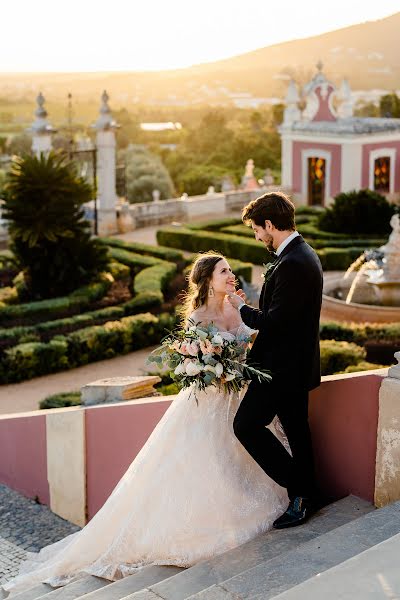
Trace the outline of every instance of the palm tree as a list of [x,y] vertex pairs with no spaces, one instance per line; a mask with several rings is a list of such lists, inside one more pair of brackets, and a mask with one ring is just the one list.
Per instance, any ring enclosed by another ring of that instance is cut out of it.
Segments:
[[38,157],[27,155],[16,158],[8,175],[5,186],[4,217],[9,221],[9,232],[11,239],[11,247],[23,272],[27,292],[30,298],[47,298],[66,294],[89,281],[107,266],[107,250],[90,234],[88,222],[84,220],[82,205],[91,199],[92,193],[90,185],[76,174],[75,166],[63,154],[51,152],[48,156],[42,154]]

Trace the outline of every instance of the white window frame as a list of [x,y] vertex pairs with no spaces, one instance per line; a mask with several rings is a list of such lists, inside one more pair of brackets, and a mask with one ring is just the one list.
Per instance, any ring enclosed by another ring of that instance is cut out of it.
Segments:
[[369,189],[374,191],[374,168],[375,160],[380,158],[389,157],[390,159],[390,167],[389,190],[389,194],[394,194],[395,176],[395,172],[396,158],[397,148],[378,148],[370,151],[369,156]]
[[327,206],[330,195],[330,178],[331,174],[332,152],[315,147],[302,150],[302,195],[306,203],[308,204],[308,159],[314,157],[322,158],[326,161],[325,168],[325,192],[323,200],[323,206]]

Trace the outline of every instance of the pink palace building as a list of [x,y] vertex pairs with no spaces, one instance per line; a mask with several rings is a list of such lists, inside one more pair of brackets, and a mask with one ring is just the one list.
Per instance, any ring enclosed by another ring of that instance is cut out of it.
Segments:
[[337,193],[367,188],[386,195],[389,200],[395,200],[400,195],[400,119],[388,118],[361,118],[353,116],[353,107],[349,83],[344,79],[339,92],[322,72],[322,63],[317,63],[318,72],[304,88],[302,96],[306,106],[302,112],[299,107],[300,97],[294,81],[290,82],[285,102],[284,119],[280,129],[282,145],[282,187],[291,189],[294,199],[300,204],[328,206]]

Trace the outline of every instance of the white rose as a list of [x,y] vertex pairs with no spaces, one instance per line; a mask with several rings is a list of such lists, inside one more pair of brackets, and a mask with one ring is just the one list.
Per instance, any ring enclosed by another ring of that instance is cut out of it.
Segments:
[[195,376],[199,374],[201,370],[201,366],[198,363],[190,362],[186,365],[186,374],[190,376]]
[[220,377],[222,375],[223,371],[223,366],[220,362],[216,362],[218,363],[215,366],[215,372],[217,377]]
[[208,371],[214,373],[215,375],[216,371],[214,367],[210,365],[206,365],[204,369],[204,371]]
[[212,338],[211,342],[215,345],[222,345],[223,341],[223,338],[218,334],[217,334]]
[[182,361],[175,369],[174,372],[176,375],[180,375],[185,373],[186,372],[185,365]]
[[197,329],[196,333],[200,339],[204,340],[206,339],[208,335],[207,332],[204,331],[200,329]]

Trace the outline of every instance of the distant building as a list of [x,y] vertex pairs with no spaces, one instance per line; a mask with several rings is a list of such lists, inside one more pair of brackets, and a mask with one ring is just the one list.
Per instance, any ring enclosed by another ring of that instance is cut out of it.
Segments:
[[[400,119],[386,118],[359,118],[353,116],[353,102],[348,82],[344,80],[339,91],[326,78],[319,62],[317,75],[304,87],[301,99],[294,81],[290,82],[287,94],[283,122],[280,129],[282,145],[282,187],[292,189],[294,198],[301,204],[327,206],[338,193],[365,188],[377,191],[394,200],[400,193]],[[305,101],[305,108],[301,111],[299,105],[301,100]],[[335,109],[334,98],[338,102]]]

